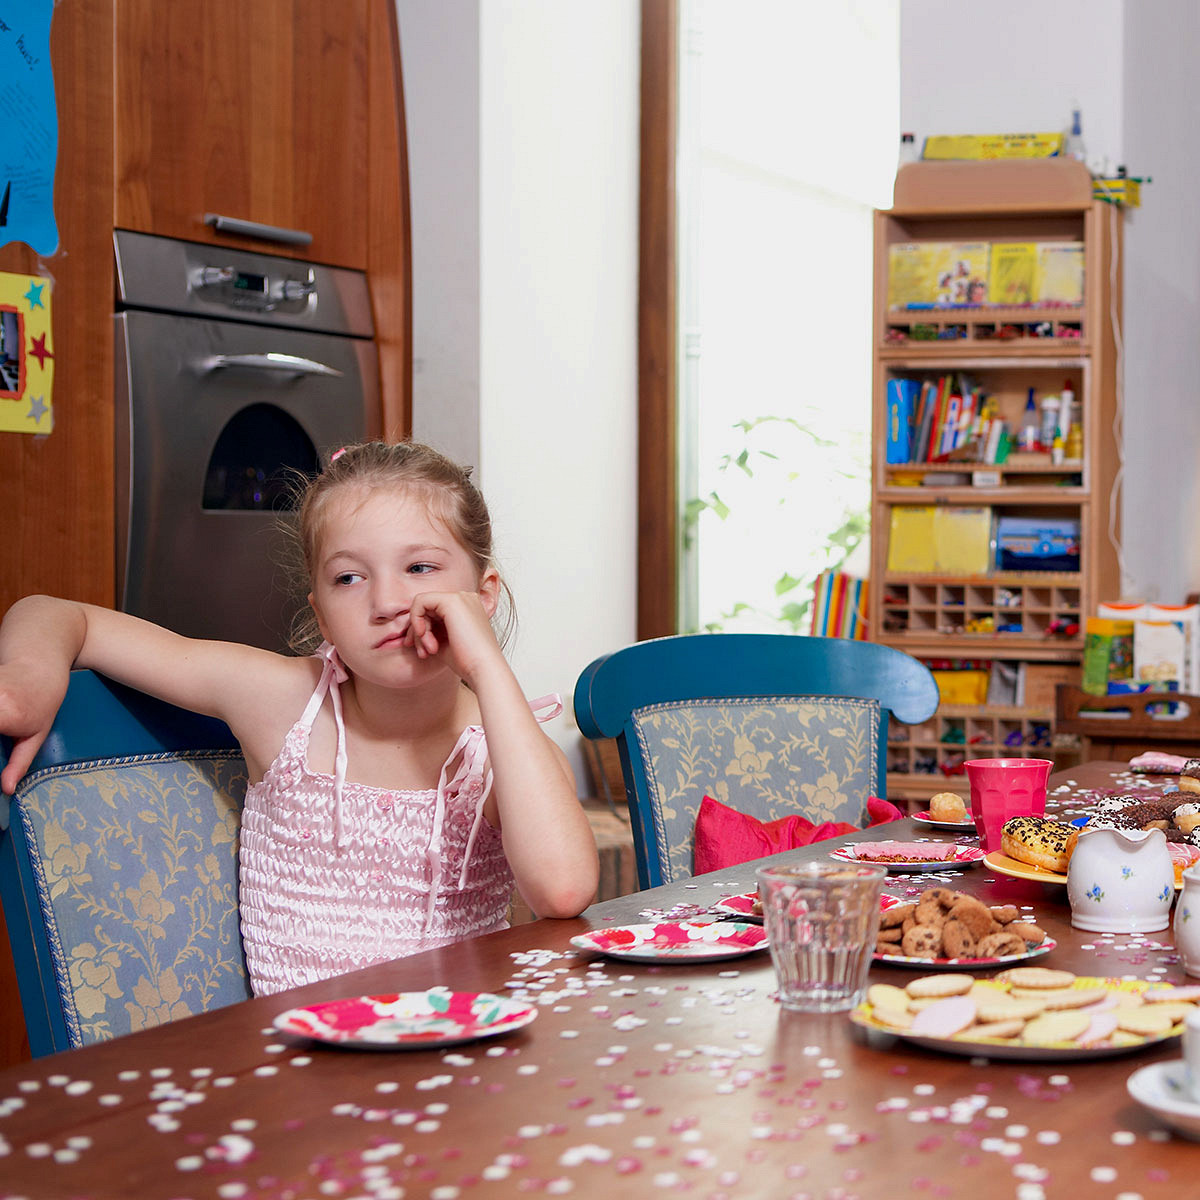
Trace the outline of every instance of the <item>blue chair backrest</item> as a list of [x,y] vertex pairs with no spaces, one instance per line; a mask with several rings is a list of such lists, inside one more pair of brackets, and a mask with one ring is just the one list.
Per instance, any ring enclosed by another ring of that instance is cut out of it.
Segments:
[[224,723],[170,706],[89,671],[75,671],[51,732],[11,800],[0,796],[0,890],[31,1050],[35,1056],[99,1041],[250,997],[242,952],[237,900],[237,850],[246,775],[239,746]]
[[867,797],[886,795],[886,726],[891,715],[908,724],[927,720],[936,710],[939,694],[931,672],[917,660],[895,649],[857,640],[766,634],[699,634],[658,639],[633,645],[594,661],[580,676],[573,698],[578,725],[586,738],[617,738],[629,804],[640,883],[645,888],[691,875],[695,817],[704,794],[764,820],[797,814],[818,822],[829,820],[864,824]]

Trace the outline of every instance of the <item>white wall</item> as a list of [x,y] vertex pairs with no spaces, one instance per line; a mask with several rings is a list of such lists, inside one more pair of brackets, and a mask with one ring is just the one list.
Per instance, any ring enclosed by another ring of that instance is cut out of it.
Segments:
[[569,714],[548,727],[584,775],[570,706],[575,680],[591,659],[636,639],[636,370],[639,11],[636,0],[397,0],[410,153],[414,264],[414,433],[463,460],[475,462],[494,517],[501,567],[516,596],[519,630],[511,658],[528,696],[561,692]]
[[1126,165],[1131,175],[1152,176],[1140,209],[1128,210],[1125,228],[1123,557],[1125,596],[1179,602],[1200,586],[1200,547],[1195,536],[1200,445],[1200,408],[1193,390],[1200,371],[1198,303],[1200,239],[1193,192],[1200,181],[1200,151],[1192,126],[1200,98],[1200,73],[1195,70],[1195,52],[1200,43],[1200,7],[1191,0],[1013,0],[1001,6],[965,4],[958,0],[901,0],[901,125],[921,138],[929,134],[1035,131],[1064,129],[1074,101],[1082,108],[1084,140],[1090,157]]

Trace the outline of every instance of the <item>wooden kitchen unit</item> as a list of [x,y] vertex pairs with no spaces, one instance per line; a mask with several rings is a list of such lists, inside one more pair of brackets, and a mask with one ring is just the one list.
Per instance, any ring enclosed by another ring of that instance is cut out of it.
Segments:
[[[24,594],[42,592],[110,606],[116,602],[114,335],[115,292],[113,230],[120,228],[353,268],[367,272],[378,348],[383,436],[395,440],[411,431],[411,264],[406,144],[396,14],[392,0],[342,0],[338,4],[290,0],[203,0],[167,5],[150,0],[69,0],[54,7],[50,37],[59,129],[54,208],[60,239],[56,253],[40,257],[23,243],[0,244],[0,270],[46,277],[52,299],[53,431],[47,435],[0,433],[0,497],[6,534],[0,553],[0,613]],[[0,928],[0,1064],[27,1056],[6,938]],[[204,220],[209,213],[311,234],[311,243],[296,245],[219,231]]]

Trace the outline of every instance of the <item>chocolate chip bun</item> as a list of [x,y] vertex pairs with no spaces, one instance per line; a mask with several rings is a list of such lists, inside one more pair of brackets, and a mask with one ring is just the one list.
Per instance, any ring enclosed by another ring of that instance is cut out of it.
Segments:
[[1055,873],[1066,873],[1071,855],[1078,839],[1078,830],[1071,826],[1048,818],[1026,816],[1009,819],[1003,826],[1001,849],[1004,854],[1018,861]]
[[1181,791],[1200,792],[1200,759],[1192,758],[1187,760],[1179,775],[1179,786]]

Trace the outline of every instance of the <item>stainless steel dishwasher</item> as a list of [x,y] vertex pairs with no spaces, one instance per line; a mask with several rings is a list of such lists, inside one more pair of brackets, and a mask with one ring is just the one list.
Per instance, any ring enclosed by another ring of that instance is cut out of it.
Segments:
[[190,636],[228,639],[282,650],[307,588],[291,576],[285,527],[295,479],[318,471],[322,456],[342,445],[379,435],[380,409],[377,357],[366,276],[358,272],[272,256],[118,230],[114,236],[117,272],[116,353],[118,607]]

